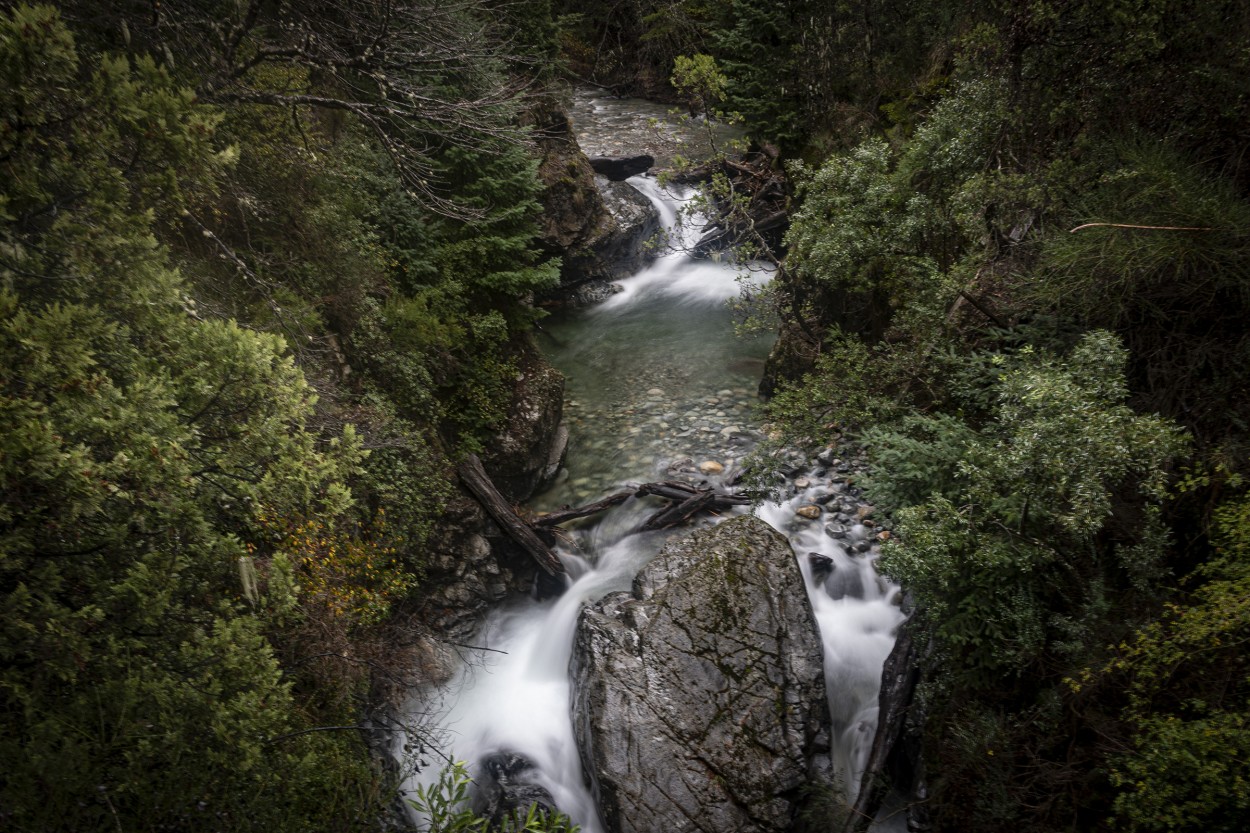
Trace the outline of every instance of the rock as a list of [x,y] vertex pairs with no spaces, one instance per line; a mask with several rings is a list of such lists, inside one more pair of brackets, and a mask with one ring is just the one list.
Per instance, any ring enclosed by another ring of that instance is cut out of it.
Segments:
[[802,506],[795,510],[796,515],[811,520],[818,519],[822,513],[822,507],[812,504]]
[[811,483],[810,477],[801,476],[795,480],[794,484],[797,489],[801,490],[805,490],[810,487]]
[[523,117],[524,124],[535,127],[534,136],[541,155],[538,174],[543,186],[539,239],[544,253],[561,257],[561,286],[543,295],[540,302],[561,305],[586,305],[613,294],[612,282],[635,272],[656,254],[646,245],[660,229],[660,219],[652,203],[627,183],[615,183],[596,175],[584,153],[580,149],[566,113],[548,100],[540,99]]
[[527,775],[533,768],[533,764],[521,755],[506,751],[495,753],[483,761],[484,776],[480,788],[479,800],[483,802],[482,815],[490,820],[492,829],[502,829],[506,820],[517,815],[523,819],[531,806],[537,805],[539,811],[550,814],[557,812],[554,799],[548,790],[529,781]]
[[628,157],[592,157],[588,160],[590,165],[595,172],[613,181],[622,181],[630,177],[647,172],[655,163],[654,158],[648,154]]
[[877,540],[883,542],[890,540],[891,536],[891,532],[887,530],[883,530],[878,532],[876,536]]
[[807,557],[812,571],[813,576],[818,582],[823,577],[831,573],[834,569],[834,560],[828,556],[818,552],[809,552]]
[[831,783],[828,716],[824,688],[821,644],[796,559],[785,539],[758,519],[746,515],[670,543],[636,579],[631,593],[615,593],[581,611],[572,658],[574,726],[586,771],[592,778],[607,833],[652,833],[659,831],[770,833],[795,829],[811,795],[819,796]]
[[613,279],[619,279],[632,275],[653,259],[659,253],[651,244],[663,227],[657,208],[640,192],[628,183],[611,181],[601,176],[595,176],[594,184],[616,225],[616,231],[595,245],[595,251],[605,262]]
[[433,630],[457,641],[472,639],[487,611],[508,596],[527,592],[538,569],[533,559],[500,531],[477,502],[466,493],[456,492],[445,506],[440,521],[423,547],[424,576],[418,612]]
[[562,424],[564,377],[543,358],[531,341],[527,340],[517,345],[516,354],[521,373],[515,384],[506,424],[482,455],[483,465],[499,491],[512,501],[523,501],[555,480],[561,468],[569,436],[567,427]]
[[724,470],[724,466],[719,462],[709,460],[699,464],[698,469],[700,473],[707,475],[721,474]]
[[846,536],[847,532],[846,528],[844,525],[837,523],[830,523],[825,526],[824,530],[827,535],[833,538],[842,538]]

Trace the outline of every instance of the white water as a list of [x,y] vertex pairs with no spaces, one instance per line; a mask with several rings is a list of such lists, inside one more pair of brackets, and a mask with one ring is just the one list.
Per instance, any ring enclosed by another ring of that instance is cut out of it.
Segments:
[[[655,507],[632,501],[606,514],[599,524],[573,532],[573,545],[561,553],[573,582],[558,600],[540,603],[526,598],[492,614],[474,643],[492,650],[476,653],[445,689],[427,693],[418,709],[446,741],[445,756],[468,762],[475,778],[484,759],[500,750],[520,754],[535,764],[529,778],[549,791],[558,806],[588,833],[599,833],[602,827],[578,759],[570,716],[569,660],[574,630],[581,606],[612,591],[628,589],[634,576],[659,550],[666,536],[662,533],[630,534]],[[874,553],[851,556],[816,523],[795,521],[794,508],[813,499],[816,486],[784,503],[758,506],[755,514],[789,536],[799,558],[824,643],[826,678],[835,734],[835,765],[852,800],[874,733],[881,668],[902,615],[892,599],[898,590],[879,579],[873,568]],[[737,270],[729,265],[692,259],[679,249],[662,254],[650,267],[622,283],[624,290],[585,314],[587,328],[609,329],[641,307],[655,306],[655,315],[671,316],[691,327],[725,325],[711,314],[738,293]],[[678,206],[689,194],[668,194],[649,179],[635,178],[629,181],[656,203],[670,234],[688,247],[698,228],[675,228]],[[814,583],[807,553],[817,552],[834,559],[836,570],[819,584]],[[415,777],[416,783],[429,784],[437,779],[437,758],[426,757],[433,764]],[[869,532],[857,525],[851,542]],[[673,451],[656,446],[655,455]]]

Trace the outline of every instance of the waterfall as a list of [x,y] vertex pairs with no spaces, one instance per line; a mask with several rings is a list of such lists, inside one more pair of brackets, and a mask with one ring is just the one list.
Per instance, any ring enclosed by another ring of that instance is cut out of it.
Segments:
[[[568,376],[568,413],[575,418],[567,481],[545,499],[546,505],[587,503],[623,482],[655,479],[678,465],[713,459],[729,468],[759,439],[749,413],[758,373],[741,369],[762,358],[769,345],[734,338],[732,317],[723,303],[738,293],[738,269],[727,264],[691,258],[686,251],[698,234],[697,222],[677,222],[690,191],[660,187],[652,178],[634,177],[630,182],[657,206],[671,240],[679,242],[636,275],[621,282],[622,290],[601,304],[555,324],[561,346],[550,358]],[[588,833],[603,829],[582,771],[571,724],[568,664],[580,606],[613,591],[624,589],[662,546],[666,533],[631,534],[649,511],[633,499],[596,524],[574,530],[561,553],[574,579],[560,598],[543,602],[520,598],[490,615],[475,643],[482,647],[445,688],[425,694],[414,708],[445,743],[444,755],[467,762],[475,778],[482,775],[483,762],[498,751],[520,754],[535,766],[527,778],[547,790],[563,812]],[[848,552],[846,548],[867,540],[870,531],[857,524],[839,541],[824,532],[823,523],[795,525],[795,508],[816,498],[811,488],[782,503],[757,506],[755,514],[789,536],[799,559],[824,643],[825,672],[835,733],[835,764],[851,800],[873,739],[881,668],[902,617],[894,598],[898,591],[875,573],[873,552]],[[415,776],[415,783],[429,784],[437,778],[438,758],[425,756],[431,765]],[[833,564],[827,576],[812,569],[809,553],[819,553]],[[767,270],[754,271],[751,280],[768,280]]]

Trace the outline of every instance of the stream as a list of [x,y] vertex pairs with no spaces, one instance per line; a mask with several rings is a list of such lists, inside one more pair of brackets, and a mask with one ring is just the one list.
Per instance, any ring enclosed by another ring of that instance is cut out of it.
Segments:
[[[531,503],[539,511],[591,502],[626,484],[682,477],[719,484],[760,440],[755,391],[772,337],[736,337],[728,301],[739,294],[739,280],[766,282],[771,274],[718,262],[689,258],[680,245],[666,248],[648,267],[620,283],[621,291],[596,306],[553,316],[543,321],[547,357],[567,378],[565,413],[571,433],[566,468],[556,485]],[[669,537],[689,531],[633,533],[655,506],[633,498],[624,505],[573,527],[558,549],[571,581],[558,599],[516,598],[490,615],[473,644],[479,647],[446,687],[425,694],[414,708],[445,745],[444,757],[467,762],[476,781],[501,753],[520,754],[533,765],[525,779],[547,790],[557,806],[587,833],[601,833],[602,824],[581,766],[570,716],[569,658],[581,605],[626,588]],[[875,530],[861,523],[856,493],[840,460],[788,473],[781,502],[745,507],[790,538],[802,570],[823,641],[826,683],[834,730],[834,764],[851,802],[874,735],[881,669],[902,619],[896,588],[875,574]],[[691,192],[661,188],[653,178],[635,177],[628,181],[655,204],[674,243],[691,244],[695,224],[677,222]],[[439,757],[426,754],[427,767],[414,776],[416,785],[436,782]],[[820,520],[806,520],[795,509],[815,502],[824,506]],[[605,102],[591,106],[628,107],[628,103]]]

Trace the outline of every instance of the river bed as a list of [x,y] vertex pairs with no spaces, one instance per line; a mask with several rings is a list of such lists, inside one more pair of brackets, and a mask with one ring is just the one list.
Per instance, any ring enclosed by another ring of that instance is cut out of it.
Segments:
[[[676,221],[691,193],[661,188],[653,178],[635,177],[629,182],[657,205],[673,243],[649,267],[621,282],[621,291],[594,307],[554,316],[543,322],[548,359],[567,376],[566,412],[571,434],[565,474],[553,489],[532,501],[537,510],[594,501],[622,485],[679,476],[720,486],[759,439],[755,391],[772,337],[738,338],[727,302],[738,294],[743,269],[726,263],[691,259],[685,250],[694,226]],[[558,807],[587,833],[600,833],[602,826],[573,738],[568,667],[574,630],[581,605],[625,588],[674,532],[633,533],[653,508],[635,500],[570,530],[559,550],[572,582],[555,600],[516,599],[491,615],[474,643],[481,647],[447,687],[426,693],[417,707],[448,758],[465,761],[478,781],[504,753],[521,755],[534,766],[523,777],[549,792]],[[790,537],[804,574],[824,645],[826,681],[835,737],[835,762],[848,802],[852,797],[876,727],[876,701],[882,665],[902,619],[895,587],[875,575],[875,530],[864,524],[846,471],[825,464],[806,472],[790,472],[787,500],[740,509],[753,512]],[[823,506],[818,522],[803,518],[796,509],[811,505]],[[436,780],[436,766],[429,766],[415,778],[424,785]],[[747,270],[745,280],[768,281],[768,270]],[[813,570],[817,563],[833,564],[833,572]]]

